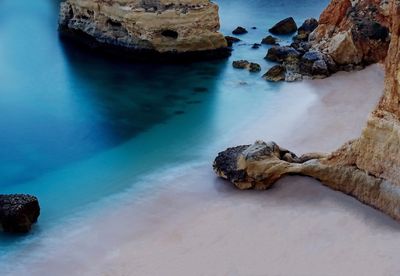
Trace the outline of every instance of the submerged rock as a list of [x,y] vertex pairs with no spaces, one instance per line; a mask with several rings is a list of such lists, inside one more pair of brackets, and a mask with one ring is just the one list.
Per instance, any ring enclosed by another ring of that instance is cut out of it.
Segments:
[[259,49],[261,45],[262,44],[255,43],[252,45],[252,49]]
[[231,32],[236,35],[240,35],[248,33],[248,31],[244,28],[240,26],[238,27],[234,30]]
[[238,61],[233,61],[232,66],[237,69],[246,69],[253,73],[261,71],[261,67],[259,64],[247,61],[248,60],[236,60]]
[[248,70],[253,73],[260,72],[261,70],[261,66],[259,64],[255,63],[250,63],[249,66]]
[[233,61],[232,66],[237,69],[247,69],[248,65],[249,67],[250,62],[246,60],[236,60],[238,61]]
[[274,82],[283,81],[285,80],[286,71],[286,67],[282,65],[275,65],[266,72],[263,76],[264,79],[270,81]]
[[62,37],[73,41],[104,53],[116,55],[135,60],[174,61],[188,62],[188,61],[227,57],[230,53],[226,40],[219,30],[219,25],[218,5],[207,0],[198,0],[184,1],[172,0],[167,2],[158,0],[153,1],[119,0],[98,1],[94,0],[67,0],[61,3],[59,22],[59,31]]
[[297,26],[293,18],[291,17],[288,18],[284,19],[277,23],[271,28],[268,30],[273,34],[280,35],[291,34],[297,31]]
[[4,231],[12,233],[25,233],[30,231],[32,224],[36,222],[40,214],[40,209],[38,200],[35,196],[25,195],[16,194],[14,195],[0,195],[0,224]]
[[277,43],[278,39],[270,35],[266,36],[266,37],[262,39],[261,44],[273,45],[277,45]]

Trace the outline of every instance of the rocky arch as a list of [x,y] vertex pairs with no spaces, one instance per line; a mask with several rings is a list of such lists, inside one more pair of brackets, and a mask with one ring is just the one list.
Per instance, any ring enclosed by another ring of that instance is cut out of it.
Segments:
[[363,0],[350,2],[349,0],[333,0],[321,17],[323,27],[318,30],[327,39],[338,29],[346,30],[346,12],[356,2],[360,2],[367,7],[368,3],[377,4],[387,3],[387,16],[384,20],[390,28],[391,37],[385,65],[386,72],[384,93],[377,107],[370,115],[367,123],[360,138],[350,141],[334,152],[329,154],[306,154],[300,157],[272,142],[267,143],[259,141],[252,145],[246,145],[228,149],[217,156],[214,163],[214,170],[220,176],[230,181],[240,189],[268,189],[280,178],[289,174],[298,174],[316,178],[329,187],[355,197],[362,202],[372,206],[400,221],[400,72],[400,0],[381,1],[373,0]]

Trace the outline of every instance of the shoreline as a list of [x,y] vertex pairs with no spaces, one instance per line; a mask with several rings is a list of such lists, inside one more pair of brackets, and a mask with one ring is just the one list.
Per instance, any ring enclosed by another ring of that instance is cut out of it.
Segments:
[[[345,195],[330,190],[314,180],[303,177],[287,177],[279,182],[272,190],[263,192],[235,190],[229,183],[216,178],[209,163],[187,168],[173,176],[157,179],[154,184],[160,187],[155,194],[139,202],[129,201],[114,209],[87,220],[70,232],[66,229],[62,233],[63,241],[41,251],[51,250],[51,257],[44,254],[25,268],[33,275],[48,273],[103,275],[189,275],[294,275],[353,275],[369,273],[378,275],[385,271],[392,275],[400,271],[400,267],[391,257],[400,244],[399,225],[388,217],[368,207]],[[257,139],[272,140],[298,154],[312,150],[332,151],[349,139],[355,138],[360,134],[368,115],[379,99],[383,86],[383,70],[375,65],[358,72],[337,74],[327,79],[283,85],[280,93],[288,93],[295,104],[296,90],[315,93],[315,99],[308,109],[298,112],[296,120],[281,121],[277,118],[259,117],[234,137],[227,139],[228,146],[250,143]],[[347,247],[357,239],[358,247]],[[373,265],[377,257],[381,265]]]

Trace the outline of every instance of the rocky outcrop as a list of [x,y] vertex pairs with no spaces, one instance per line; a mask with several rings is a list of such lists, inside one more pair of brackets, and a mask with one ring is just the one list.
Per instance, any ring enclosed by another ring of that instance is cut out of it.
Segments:
[[390,38],[389,35],[389,8],[388,1],[376,0],[359,0],[355,1],[345,0],[333,0],[320,16],[318,27],[313,32],[310,37],[313,47],[331,56],[338,65],[358,64],[366,65],[384,60],[387,52]]
[[[326,9],[322,13],[318,22],[312,18],[306,20],[298,30],[297,34],[293,38],[293,42],[290,46],[295,49],[304,56],[308,51],[319,52],[326,57],[325,62],[320,59],[316,62],[317,74],[309,70],[304,72],[299,64],[282,64],[286,67],[287,75],[286,80],[293,79],[289,76],[295,75],[300,76],[295,79],[312,78],[321,78],[329,76],[337,71],[344,70],[346,71],[360,69],[370,64],[383,61],[386,56],[390,39],[389,24],[390,26],[389,9],[388,0],[333,0]],[[334,61],[335,66],[328,65]],[[326,63],[326,59],[329,59],[329,63]]]
[[[311,153],[299,157],[287,150],[280,147],[273,142],[267,143],[259,141],[252,145],[241,146],[229,149],[219,154],[214,163],[214,169],[218,175],[230,181],[237,187],[241,189],[268,189],[280,178],[288,174],[299,174],[316,178],[330,188],[343,192],[356,198],[362,202],[372,206],[400,221],[400,86],[400,2],[396,0],[390,0],[385,6],[388,22],[391,22],[391,39],[386,61],[386,73],[384,94],[375,110],[371,114],[360,138],[349,142],[336,151],[329,154]],[[351,5],[351,3],[341,6],[345,1],[338,1],[334,0],[328,9],[336,9],[344,12],[340,14],[331,13],[328,21],[337,24],[339,29],[344,15]],[[357,47],[357,52],[362,50]],[[356,1],[352,1],[357,5]]]
[[142,59],[147,60],[153,58],[160,60],[166,59],[173,60],[180,57],[184,60],[227,57],[229,53],[227,42],[222,34],[218,32],[220,26],[218,12],[218,6],[208,0],[67,0],[61,3],[59,22],[59,30],[62,37],[71,38],[92,48],[134,59]]
[[28,195],[17,195],[0,195],[0,225],[5,232],[16,233],[25,233],[30,231],[32,224],[36,222],[40,214],[40,209],[38,200],[36,197]]
[[280,81],[284,81],[286,76],[286,67],[282,65],[275,65],[266,72],[263,76],[264,79],[268,81],[276,82]]

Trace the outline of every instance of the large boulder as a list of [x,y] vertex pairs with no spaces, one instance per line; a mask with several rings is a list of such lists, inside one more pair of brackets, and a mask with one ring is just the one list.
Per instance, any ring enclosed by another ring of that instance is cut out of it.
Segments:
[[318,21],[314,18],[309,18],[308,20],[307,18],[299,28],[298,30],[297,39],[306,40],[308,40],[309,34],[315,30],[318,26]]
[[297,27],[296,23],[292,17],[290,17],[285,19],[284,19],[275,24],[272,28],[269,29],[269,32],[276,35],[282,35],[291,34],[297,31]]
[[265,58],[265,59],[276,62],[294,62],[298,60],[302,54],[293,48],[288,46],[274,46],[269,49]]
[[328,45],[328,52],[335,62],[340,65],[353,64],[357,64],[361,63],[362,59],[362,54],[357,48],[353,40],[352,34],[349,30],[345,32],[339,33],[332,37]]
[[38,200],[36,197],[29,195],[14,194],[16,195],[0,195],[0,224],[5,232],[16,233],[25,233],[30,231],[32,224],[36,222],[40,214],[40,208]]

